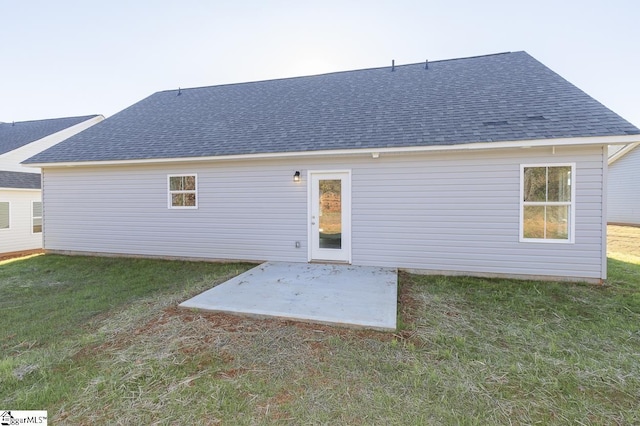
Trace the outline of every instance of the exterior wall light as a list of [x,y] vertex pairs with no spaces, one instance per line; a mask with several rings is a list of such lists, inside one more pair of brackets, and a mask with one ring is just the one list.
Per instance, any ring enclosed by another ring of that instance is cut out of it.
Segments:
[[300,171],[296,171],[293,176],[293,181],[296,182],[300,182],[300,180],[301,176]]

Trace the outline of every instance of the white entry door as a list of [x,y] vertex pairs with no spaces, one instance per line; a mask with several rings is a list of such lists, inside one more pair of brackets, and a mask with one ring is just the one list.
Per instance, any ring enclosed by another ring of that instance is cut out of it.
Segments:
[[329,172],[310,172],[309,187],[309,201],[310,261],[324,261],[351,262],[351,184],[349,171],[333,171]]

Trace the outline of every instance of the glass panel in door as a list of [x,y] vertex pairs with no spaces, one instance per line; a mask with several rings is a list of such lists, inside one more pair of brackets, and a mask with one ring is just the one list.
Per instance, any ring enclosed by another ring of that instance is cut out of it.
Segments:
[[319,179],[319,229],[318,227],[319,248],[324,249],[342,249],[342,179],[333,179],[329,180]]

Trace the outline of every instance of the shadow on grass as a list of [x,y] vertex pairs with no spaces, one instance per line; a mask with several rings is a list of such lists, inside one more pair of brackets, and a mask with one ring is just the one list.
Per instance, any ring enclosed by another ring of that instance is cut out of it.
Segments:
[[640,264],[634,262],[608,257],[608,275],[607,284],[620,286],[638,291],[640,291]]

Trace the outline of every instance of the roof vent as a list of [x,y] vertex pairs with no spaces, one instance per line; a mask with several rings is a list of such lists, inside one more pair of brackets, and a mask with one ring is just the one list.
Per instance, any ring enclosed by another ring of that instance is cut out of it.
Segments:
[[394,72],[395,70],[395,60],[392,60],[392,66],[391,71]]
[[178,96],[182,95],[181,94],[181,88],[179,87],[177,95]]
[[426,60],[425,63],[425,70],[428,69],[428,62],[430,61]]
[[508,121],[487,121],[482,123],[486,126],[496,126],[507,125],[508,123]]

